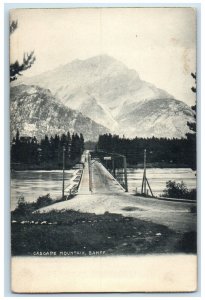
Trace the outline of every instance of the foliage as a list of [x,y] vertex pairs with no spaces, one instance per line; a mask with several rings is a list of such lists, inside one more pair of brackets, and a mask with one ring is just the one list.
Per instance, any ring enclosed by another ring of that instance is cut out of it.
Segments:
[[170,198],[187,199],[196,200],[196,189],[188,190],[187,186],[185,185],[183,181],[180,183],[176,183],[175,181],[171,181],[171,180],[166,182],[166,188],[163,192],[162,196],[165,197]]
[[[116,153],[120,154],[125,155],[129,164],[134,165],[141,163],[143,163],[144,157],[144,149],[148,150],[147,151],[147,163],[163,163],[179,165],[185,165],[191,167],[196,164],[196,146],[193,140],[184,138],[180,139],[154,138],[156,137],[148,138],[139,138],[137,137],[133,139],[121,138],[117,135],[105,134],[99,136],[99,138],[96,149],[99,155],[106,156],[102,151],[109,153]],[[117,157],[116,159],[116,165],[118,162]]]
[[[46,195],[41,196],[34,202],[26,202],[23,196],[20,196],[18,200],[18,204],[14,211],[11,212],[12,219],[25,220],[29,220],[31,217],[35,219],[36,217],[33,217],[33,212],[39,209],[53,204],[58,203],[65,200],[65,199],[59,198],[60,199],[52,199],[50,196],[50,194],[46,194]],[[70,195],[66,198],[67,200],[71,199],[76,196],[74,195]],[[39,215],[38,216],[38,219],[39,217],[44,215],[41,213],[35,213],[35,216]],[[49,217],[49,212],[48,215]]]
[[[10,82],[15,80],[20,76],[22,75],[22,71],[24,71],[28,69],[32,66],[36,59],[36,58],[34,55],[34,51],[29,52],[31,53],[24,53],[23,60],[23,62],[21,63],[17,60],[13,63],[10,64]],[[18,27],[18,21],[14,20],[10,23],[10,34],[13,34],[14,32]]]
[[[193,122],[187,122],[188,127],[189,127],[192,132],[193,133],[188,133],[186,134],[187,138],[187,139],[190,143],[196,147],[196,103],[195,105],[191,107],[194,112],[194,117],[195,121]],[[191,165],[192,169],[196,170],[196,161]],[[196,73],[191,73],[191,75],[195,80],[195,85],[196,83]],[[194,92],[192,93],[196,93],[196,87],[192,87],[191,90]]]
[[[191,73],[191,75],[194,79],[195,81],[195,85],[196,83],[196,73],[194,74],[195,73]],[[191,87],[191,89],[195,94],[196,92],[196,87]]]
[[50,194],[46,194],[48,195],[41,196],[37,199],[36,204],[36,208],[38,209],[52,204],[53,202],[54,201],[50,198]]
[[26,202],[23,196],[20,196],[18,200],[18,205],[16,209],[15,210],[15,214],[20,216],[24,216],[25,218],[25,216],[30,214],[34,209],[35,211],[35,203],[30,203]]
[[18,76],[21,76],[22,74],[21,72],[26,70],[30,68],[33,64],[35,62],[36,58],[34,55],[34,51],[33,51],[29,53],[24,53],[23,59],[23,63],[22,61],[21,65],[17,59],[14,63],[10,64],[10,81],[12,81],[16,80]]
[[50,138],[46,135],[39,143],[35,136],[33,137],[22,137],[17,129],[16,137],[13,139],[11,147],[11,162],[16,163],[39,166],[40,167],[45,168],[49,166],[53,168],[62,168],[62,164],[63,150],[65,154],[65,167],[70,167],[79,160],[84,150],[84,139],[82,134],[73,134],[72,137],[68,131],[66,134],[51,136]]
[[[195,136],[196,136],[196,103],[195,105],[191,107],[194,112],[194,114],[195,122],[191,123],[193,122],[187,122],[188,127],[194,132],[191,134],[187,134],[187,137],[190,137],[190,135]],[[196,73],[194,74],[195,73],[191,73],[191,75],[195,80],[195,85],[196,83]],[[194,92],[192,93],[196,93],[196,87],[192,87],[191,90]]]
[[10,35],[11,34],[17,29],[18,25],[18,21],[17,20],[13,20],[10,24],[10,29],[9,27],[10,31]]

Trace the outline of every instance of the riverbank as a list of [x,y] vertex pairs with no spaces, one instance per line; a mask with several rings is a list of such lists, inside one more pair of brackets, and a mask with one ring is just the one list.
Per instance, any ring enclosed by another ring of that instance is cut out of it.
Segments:
[[[50,170],[62,170],[62,164],[52,164],[54,163],[46,164],[35,164],[11,163],[11,171],[16,171],[43,170],[49,171]],[[183,163],[178,164],[163,162],[153,162],[151,163],[147,162],[146,167],[149,168],[192,168],[187,164],[181,164]],[[141,163],[135,164],[131,164],[127,163],[127,167],[130,168],[135,169],[133,168],[139,169],[144,168],[144,165],[142,161]],[[79,160],[77,160],[72,163],[66,164],[66,169],[70,170],[71,169],[78,163],[79,163]]]
[[[34,171],[43,170],[47,171],[56,170],[62,170],[62,166],[57,164],[39,164],[31,164],[15,163],[11,163],[11,172],[14,171]],[[73,165],[68,165],[67,164],[66,169],[72,169]]]
[[[146,163],[146,168],[163,168],[161,169],[168,168],[190,168],[190,166],[186,164],[178,164],[163,162],[157,162],[149,163],[150,162]],[[144,164],[143,162],[141,163],[135,164],[131,164],[127,163],[127,167],[132,169],[137,168],[142,169],[144,168]]]

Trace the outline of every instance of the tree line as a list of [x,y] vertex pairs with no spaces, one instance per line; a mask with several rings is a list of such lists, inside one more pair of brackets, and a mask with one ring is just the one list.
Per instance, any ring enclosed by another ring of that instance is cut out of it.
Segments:
[[154,137],[150,138],[141,138],[137,137],[133,139],[119,137],[118,135],[105,134],[100,136],[95,150],[99,153],[103,151],[107,153],[118,153],[126,156],[128,164],[133,165],[142,164],[144,159],[144,149],[146,149],[147,155],[147,163],[149,164],[159,163],[163,166],[164,165],[174,165],[191,167],[192,169],[196,169],[196,139],[190,137],[179,139],[175,138],[171,139],[167,138],[158,138]]
[[12,167],[17,169],[26,168],[37,169],[42,168],[47,169],[62,168],[63,161],[62,160],[64,150],[65,154],[65,164],[66,168],[72,167],[76,163],[80,160],[81,155],[84,150],[84,138],[82,134],[78,135],[77,133],[70,134],[68,131],[67,134],[57,135],[48,137],[46,134],[39,142],[36,137],[30,137],[20,136],[19,130],[17,130],[16,136],[13,138],[11,148],[11,161]]

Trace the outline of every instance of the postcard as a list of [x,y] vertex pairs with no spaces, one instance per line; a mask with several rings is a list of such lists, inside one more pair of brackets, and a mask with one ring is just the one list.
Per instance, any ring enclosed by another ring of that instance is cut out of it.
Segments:
[[16,9],[10,11],[10,135],[11,207],[11,285],[14,293],[121,292],[192,292],[197,290],[197,195],[196,134],[197,81],[196,64],[196,10],[192,7],[125,7],[121,8],[101,7],[80,8]]

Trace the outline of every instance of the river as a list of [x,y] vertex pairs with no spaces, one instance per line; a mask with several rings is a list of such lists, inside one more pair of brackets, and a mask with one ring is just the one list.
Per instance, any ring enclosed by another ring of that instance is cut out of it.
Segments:
[[[49,193],[51,197],[55,199],[61,197],[62,189],[62,171],[57,170],[55,171],[12,171],[11,176],[11,210],[15,209],[17,205],[19,197],[22,195],[27,202],[32,202],[36,201],[39,196],[45,195]],[[177,182],[183,181],[189,189],[196,188],[196,179],[195,172],[188,168],[151,168],[147,170],[147,176],[154,195],[158,195],[162,193],[166,186],[166,182],[169,180],[174,180]],[[135,192],[137,187],[138,193],[141,189],[142,178],[143,174],[143,169],[134,169],[128,168],[128,184],[129,192]],[[73,175],[74,170],[69,170],[65,172],[65,188],[67,184],[68,186],[69,180]]]
[[[166,182],[170,180],[175,180],[173,181],[179,182],[183,181],[187,186],[188,189],[191,189],[196,188],[196,172],[189,168],[148,168],[146,171],[147,178],[151,187],[154,196],[159,196],[163,191],[166,187]],[[128,178],[128,186],[129,192],[135,192],[136,190],[141,193],[141,189],[143,174],[143,169],[134,169],[128,168],[127,172]]]
[[[15,209],[17,205],[19,197],[23,196],[26,202],[35,202],[39,196],[45,195],[49,193],[52,199],[56,199],[61,197],[62,193],[62,171],[57,170],[47,171],[32,171],[11,171],[11,210]],[[69,181],[73,174],[74,170],[65,171],[65,187],[68,185]]]

